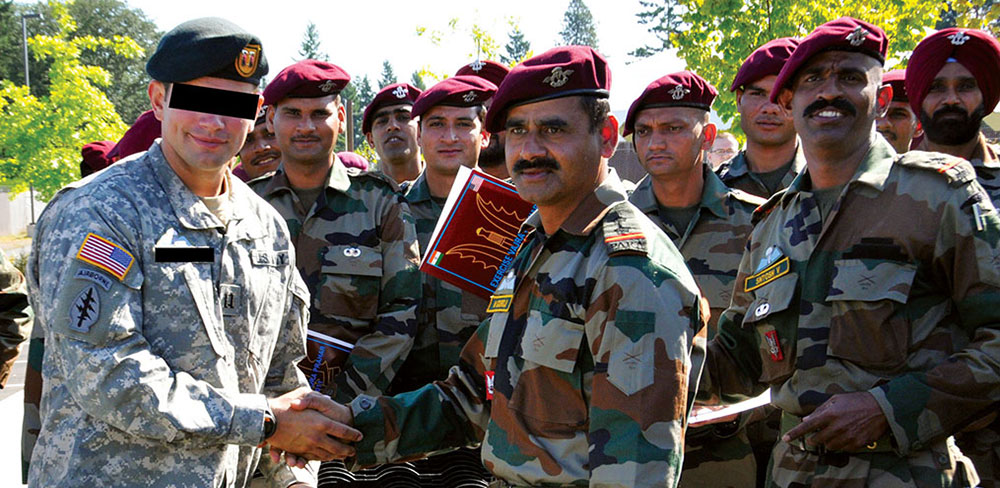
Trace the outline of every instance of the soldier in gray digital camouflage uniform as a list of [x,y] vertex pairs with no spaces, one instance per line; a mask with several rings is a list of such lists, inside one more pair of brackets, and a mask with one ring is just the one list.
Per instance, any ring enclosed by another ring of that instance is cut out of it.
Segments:
[[[357,435],[315,411],[291,408],[305,398],[320,406],[330,401],[309,390],[295,363],[302,357],[308,294],[296,271],[288,230],[276,212],[227,170],[242,144],[260,103],[256,85],[268,69],[257,38],[224,19],[206,18],[183,23],[165,35],[146,67],[153,80],[148,89],[154,112],[163,123],[163,138],[142,155],[67,187],[54,198],[40,219],[27,274],[32,301],[45,335],[41,431],[31,459],[29,481],[33,486],[245,487],[258,462],[263,442],[310,459],[328,459],[351,451],[328,435]],[[263,467],[271,486],[283,488],[297,482],[313,483],[312,473],[271,464]]]

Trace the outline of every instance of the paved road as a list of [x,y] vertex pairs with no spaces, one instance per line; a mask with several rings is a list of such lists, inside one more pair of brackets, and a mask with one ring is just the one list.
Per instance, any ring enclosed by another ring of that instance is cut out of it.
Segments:
[[0,391],[0,425],[0,467],[0,486],[4,487],[17,486],[23,486],[20,482],[20,442],[23,411],[23,388],[27,358],[27,344],[23,345],[21,354],[18,358],[11,375],[5,388]]

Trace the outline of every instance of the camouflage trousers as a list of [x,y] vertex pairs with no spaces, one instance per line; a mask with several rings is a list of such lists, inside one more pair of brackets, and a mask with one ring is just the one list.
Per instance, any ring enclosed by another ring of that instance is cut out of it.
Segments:
[[682,473],[678,487],[683,488],[743,488],[756,486],[756,462],[745,429],[740,426],[734,427],[733,432],[719,433],[726,428],[725,424],[703,426],[688,429],[685,439],[685,449]]
[[930,448],[912,453],[904,458],[893,452],[856,453],[831,452],[820,454],[805,451],[798,446],[778,440],[772,453],[771,463],[768,468],[768,487],[793,488],[811,487],[816,488],[863,488],[867,487],[890,488],[969,488],[978,486],[978,478],[971,464],[954,443],[953,437],[933,444]]
[[955,436],[956,443],[961,450],[972,462],[980,479],[980,487],[985,488],[1000,488],[1000,416],[989,425],[984,428],[968,432],[961,432]]

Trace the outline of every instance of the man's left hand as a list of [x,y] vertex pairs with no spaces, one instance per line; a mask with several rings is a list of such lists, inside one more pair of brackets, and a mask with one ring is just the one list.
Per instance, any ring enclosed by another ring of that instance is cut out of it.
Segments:
[[787,432],[782,439],[786,443],[810,433],[815,434],[806,438],[806,443],[812,446],[824,445],[827,450],[838,451],[855,451],[860,450],[882,437],[888,428],[886,417],[872,395],[867,392],[855,392],[835,395],[821,405],[812,413],[803,418],[802,423]]

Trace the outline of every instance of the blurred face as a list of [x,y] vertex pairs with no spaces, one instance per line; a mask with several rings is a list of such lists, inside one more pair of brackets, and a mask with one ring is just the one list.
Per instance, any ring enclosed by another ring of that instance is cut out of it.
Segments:
[[[182,165],[181,171],[213,172],[228,165],[243,145],[245,138],[254,121],[240,118],[169,108],[169,94],[165,85],[157,81],[152,81],[148,89],[155,116],[162,122],[162,147],[171,163]],[[257,93],[257,87],[252,84],[225,79],[209,77],[203,77],[184,83],[186,84],[245,93]]]
[[439,105],[431,108],[421,116],[418,140],[421,151],[427,164],[428,174],[433,173],[440,175],[456,175],[460,166],[476,167],[480,150],[488,144],[489,136],[482,128],[482,124],[478,117],[477,107],[456,107]]
[[242,165],[247,174],[253,179],[275,170],[280,162],[281,153],[276,146],[274,133],[267,129],[267,124],[263,122],[255,126],[253,130],[249,133],[243,146],[239,153]]
[[381,160],[393,164],[400,164],[414,159],[417,155],[417,139],[418,127],[417,122],[411,118],[411,105],[405,104],[398,104],[380,107],[373,116],[371,132],[367,136],[369,144],[373,147]]
[[740,115],[740,126],[750,142],[766,146],[779,146],[790,143],[794,140],[796,134],[792,114],[784,110],[776,103],[770,102],[770,97],[777,75],[769,75],[754,82],[748,84],[742,89],[737,91],[737,109]]
[[612,156],[617,139],[617,125],[611,117],[591,132],[589,117],[582,107],[579,97],[571,96],[517,106],[509,110],[505,126],[505,150],[508,169],[521,197],[541,207],[573,208],[602,181],[601,158]]
[[897,153],[907,152],[913,139],[918,132],[920,125],[908,102],[892,101],[884,117],[877,118],[876,130],[893,146]]
[[968,142],[978,135],[981,121],[986,116],[982,92],[975,77],[961,64],[954,61],[945,64],[933,81],[921,105],[920,119],[927,138],[934,143],[945,145],[957,145]]
[[283,160],[292,164],[309,165],[325,165],[331,163],[337,137],[346,119],[345,109],[337,100],[335,95],[316,98],[286,98],[280,101],[274,109],[268,111],[268,127],[275,135],[278,147],[282,154]]
[[827,150],[849,150],[865,144],[870,137],[875,120],[888,105],[891,94],[888,88],[881,88],[881,68],[876,60],[864,54],[840,51],[827,51],[814,56],[797,73],[791,85],[791,91],[785,90],[781,96],[782,105],[793,113],[796,131],[806,145]]
[[739,149],[738,143],[733,136],[716,137],[707,154],[707,160],[713,169],[717,167],[722,163],[732,158],[738,153]]
[[653,178],[673,178],[686,177],[693,171],[700,171],[702,151],[711,147],[715,136],[715,126],[706,122],[707,114],[704,110],[687,107],[659,107],[640,110],[636,120],[633,140],[640,163]]

